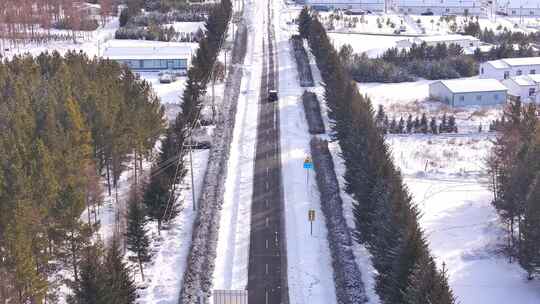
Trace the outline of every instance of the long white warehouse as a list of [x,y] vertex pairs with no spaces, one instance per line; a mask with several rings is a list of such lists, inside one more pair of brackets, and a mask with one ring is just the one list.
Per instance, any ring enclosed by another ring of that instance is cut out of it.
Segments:
[[512,76],[518,76],[540,73],[540,57],[525,57],[523,58],[507,58],[485,62],[480,65],[480,78],[487,79],[496,79],[500,80],[507,79]]
[[385,0],[302,0],[300,1],[296,1],[300,4],[304,4],[315,8],[336,9],[349,9],[353,10],[357,9],[373,11],[384,11],[385,7]]
[[434,82],[429,85],[429,91],[430,97],[445,103],[451,106],[490,105],[502,104],[506,102],[507,94],[507,88],[497,80],[493,79],[458,79],[456,80],[441,80]]
[[484,15],[486,11],[482,0],[395,0],[396,7],[400,13],[421,14],[432,13],[438,15],[448,14],[449,15]]
[[509,16],[517,16],[521,17],[532,16],[540,16],[540,1],[536,0],[497,0],[497,11],[505,14]]

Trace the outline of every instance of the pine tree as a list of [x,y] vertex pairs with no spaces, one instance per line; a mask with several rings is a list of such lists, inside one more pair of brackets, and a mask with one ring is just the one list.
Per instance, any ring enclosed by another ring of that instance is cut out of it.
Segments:
[[442,133],[448,133],[447,118],[446,113],[444,113],[441,122],[439,126],[439,132]]
[[432,134],[438,134],[437,123],[435,117],[432,117],[430,123],[430,130]]
[[413,125],[414,133],[419,133],[421,130],[421,125],[422,127],[420,119],[416,115]]
[[537,274],[540,270],[540,174],[537,174],[535,180],[531,186],[530,191],[527,197],[524,213],[523,220],[520,226],[521,241],[519,244],[519,261],[521,266],[527,271],[529,279],[532,279],[534,274]]
[[402,134],[404,133],[405,129],[405,122],[403,118],[404,117],[400,117],[400,119],[398,125],[398,129],[397,133]]
[[105,297],[107,303],[114,304],[118,303],[127,304],[135,303],[136,297],[136,287],[129,269],[125,263],[124,263],[122,255],[118,247],[118,242],[115,239],[107,251],[105,258],[103,267],[106,269],[106,276],[104,282],[107,287]]
[[146,222],[144,211],[141,206],[137,197],[138,195],[133,191],[129,204],[129,208],[127,222],[127,230],[126,234],[127,248],[136,254],[137,260],[138,262],[142,280],[144,281],[143,263],[150,261],[150,254],[148,250],[149,244],[149,239],[147,235],[147,229],[145,228]]
[[457,133],[458,131],[457,125],[455,119],[456,118],[452,115],[451,115],[448,121],[447,131],[451,133]]
[[407,120],[406,129],[408,134],[412,133],[413,127],[412,115],[410,113]]
[[395,116],[390,123],[389,127],[390,133],[394,134],[397,133],[398,133],[397,120],[396,122]]
[[158,225],[158,233],[161,232],[162,223],[170,218],[174,218],[179,212],[175,197],[170,198],[170,190],[169,188],[170,182],[168,178],[162,174],[156,173],[158,169],[152,169],[151,172],[153,172],[149,183],[146,187],[143,200],[146,207],[147,213],[150,219],[157,221]]
[[107,274],[110,270],[103,267],[102,262],[102,255],[99,247],[90,246],[84,250],[85,256],[82,260],[80,271],[80,279],[75,282],[73,288],[74,295],[68,298],[68,303],[73,304],[91,304],[112,303],[107,301],[106,300],[106,294],[109,287],[105,279]]
[[302,38],[307,39],[308,37],[311,25],[311,14],[310,9],[306,6],[304,6],[298,18],[298,29],[299,33]]
[[428,125],[427,118],[425,113],[423,113],[421,117],[420,124],[420,129],[422,133],[427,134],[428,132]]
[[451,304],[455,304],[455,299],[449,287],[446,275],[446,271],[443,263],[443,270],[438,274],[435,263],[431,257],[424,255],[417,260],[410,278],[410,283],[405,292],[404,299],[406,304],[419,304],[430,303]]

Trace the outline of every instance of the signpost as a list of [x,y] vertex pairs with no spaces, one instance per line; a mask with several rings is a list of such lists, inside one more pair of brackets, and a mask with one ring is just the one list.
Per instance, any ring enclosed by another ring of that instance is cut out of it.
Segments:
[[310,233],[312,236],[313,228],[313,221],[315,221],[315,210],[311,209],[308,212],[308,219],[310,223]]
[[307,156],[304,161],[303,166],[304,169],[306,169],[306,187],[309,187],[309,170],[312,169],[313,169],[313,163],[311,157]]
[[[310,156],[307,156],[304,161],[303,166],[304,169],[306,169],[306,186],[309,190],[309,173],[310,169],[313,169],[313,164],[312,160]],[[310,235],[313,235],[313,222],[315,219],[315,210],[311,209],[309,209],[308,214],[308,220],[310,223]],[[308,193],[310,192],[308,189]]]

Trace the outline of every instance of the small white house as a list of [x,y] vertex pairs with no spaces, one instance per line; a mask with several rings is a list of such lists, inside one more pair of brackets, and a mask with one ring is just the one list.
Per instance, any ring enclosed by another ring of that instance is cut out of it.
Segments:
[[460,46],[465,49],[470,48],[477,48],[480,44],[480,40],[472,36],[455,34],[453,35],[444,35],[424,36],[416,37],[397,41],[396,44],[399,48],[410,48],[413,43],[419,45],[425,42],[429,46],[435,46],[438,44],[446,44],[447,46],[451,44],[456,44]]
[[527,75],[540,73],[540,57],[525,57],[523,58],[508,58],[484,62],[480,66],[480,78],[487,79],[496,79],[500,80],[507,79],[513,76]]
[[436,15],[486,15],[486,10],[483,1],[479,0],[395,0],[399,13],[418,14],[432,13]]
[[519,17],[536,16],[540,16],[540,1],[536,0],[497,0],[497,11],[505,14],[509,16]]
[[429,86],[429,93],[431,98],[438,100],[451,106],[490,105],[502,104],[506,102],[507,96],[507,88],[497,80],[493,79],[458,79],[456,80],[441,80],[433,82]]
[[106,46],[103,55],[103,57],[126,65],[134,71],[142,72],[146,71],[151,72],[155,72],[169,70],[184,74],[187,72],[193,51],[192,45],[197,45],[191,43],[169,42],[148,41],[136,40],[110,40]]
[[368,10],[371,11],[384,11],[385,7],[385,0],[303,0],[298,3],[303,4],[310,6],[314,8],[322,8],[331,10],[334,9]]
[[532,102],[536,103],[540,103],[540,75],[535,74],[529,75],[516,76],[503,80],[503,84],[508,88],[508,94],[517,97],[524,103],[528,103]]

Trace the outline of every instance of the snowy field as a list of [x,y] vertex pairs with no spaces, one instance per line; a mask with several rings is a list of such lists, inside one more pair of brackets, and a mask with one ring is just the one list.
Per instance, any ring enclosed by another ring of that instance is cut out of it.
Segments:
[[495,210],[491,205],[492,193],[487,189],[485,159],[489,152],[494,134],[485,132],[478,133],[478,124],[483,123],[484,131],[491,120],[500,116],[501,107],[475,107],[451,109],[434,102],[428,102],[428,81],[419,81],[411,83],[359,85],[360,91],[371,98],[376,109],[379,104],[383,104],[389,117],[410,113],[414,115],[423,113],[440,118],[443,113],[455,115],[459,133],[447,135],[387,135],[387,142],[391,148],[396,165],[402,170],[405,182],[421,212],[421,224],[440,268],[444,262],[449,275],[449,282],[460,303],[465,304],[506,303],[508,298],[518,303],[529,304],[540,303],[540,281],[527,281],[525,272],[515,263],[508,263],[508,259],[501,253],[501,247],[504,243],[502,228]]
[[360,34],[329,33],[329,36],[335,47],[339,50],[344,45],[348,44],[353,48],[354,52],[359,54],[366,53],[368,57],[373,58],[379,57],[388,49],[396,47],[396,42],[404,39],[404,37],[396,36],[367,35]]

